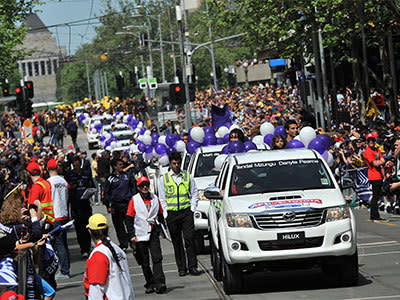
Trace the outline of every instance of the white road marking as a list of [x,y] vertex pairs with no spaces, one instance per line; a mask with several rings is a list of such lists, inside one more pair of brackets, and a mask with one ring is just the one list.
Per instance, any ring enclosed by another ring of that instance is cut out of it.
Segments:
[[392,251],[388,252],[381,252],[375,253],[361,254],[357,255],[362,257],[371,256],[383,255],[392,254],[400,254],[400,251]]
[[357,244],[357,246],[361,247],[366,246],[379,245],[388,244],[392,244],[399,243],[399,242],[394,240],[392,241],[383,241],[379,242],[363,243]]
[[364,300],[381,299],[399,299],[400,297],[400,295],[394,295],[390,296],[379,296],[371,297],[355,298],[348,298],[342,300]]

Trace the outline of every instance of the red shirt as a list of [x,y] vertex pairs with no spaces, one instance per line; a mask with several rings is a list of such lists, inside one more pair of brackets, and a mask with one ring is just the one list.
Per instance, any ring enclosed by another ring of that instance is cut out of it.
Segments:
[[383,168],[379,167],[378,168],[373,166],[372,162],[376,160],[380,160],[383,157],[381,151],[378,149],[373,149],[368,146],[364,152],[364,159],[367,165],[368,169],[368,178],[370,181],[375,180],[382,180],[383,178],[383,174],[382,169]]
[[37,200],[42,201],[44,198],[45,200],[45,189],[39,184],[34,184],[41,181],[42,182],[46,181],[44,179],[40,177],[32,186],[29,192],[28,204],[35,204],[33,203]]
[[[107,281],[109,273],[109,261],[106,255],[100,252],[95,252],[86,262],[86,268],[84,276],[84,285],[86,298],[88,296],[89,290],[91,284],[98,284],[105,285]],[[96,246],[97,247],[103,243],[99,242]]]

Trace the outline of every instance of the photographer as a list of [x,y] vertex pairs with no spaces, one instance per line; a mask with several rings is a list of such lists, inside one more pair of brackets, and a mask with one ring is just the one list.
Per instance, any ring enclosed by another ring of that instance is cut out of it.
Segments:
[[397,138],[394,144],[394,148],[393,157],[395,160],[394,168],[394,172],[392,174],[390,184],[390,191],[394,194],[395,198],[394,200],[398,203],[396,204],[397,208],[399,206],[400,186],[400,138]]

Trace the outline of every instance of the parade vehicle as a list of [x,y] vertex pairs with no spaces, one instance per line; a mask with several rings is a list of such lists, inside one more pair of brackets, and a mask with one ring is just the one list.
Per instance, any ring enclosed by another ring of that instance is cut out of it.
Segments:
[[[114,132],[115,130],[115,132],[119,131],[130,130],[129,126],[127,124],[121,123],[116,123],[118,124],[114,124],[115,126]],[[108,124],[103,126],[100,132],[100,136],[103,136],[106,132],[110,133],[112,130],[112,124]]]
[[132,130],[121,130],[123,131],[119,131],[113,132],[113,137],[117,140],[115,145],[113,148],[121,147],[130,146],[130,142],[133,138],[135,132]]
[[[220,170],[216,169],[214,163],[217,156],[221,154],[221,150],[227,145],[223,144],[224,145],[216,145],[199,147],[191,157],[187,170],[188,170],[191,176],[195,181],[199,195],[199,200],[196,212],[194,214],[194,221],[196,233],[195,240],[196,248],[199,253],[203,251],[205,244],[205,237],[208,233],[208,214],[210,202],[204,195],[204,191],[209,185],[213,184]],[[269,146],[265,145],[257,146],[258,150],[267,150]]]
[[252,272],[310,268],[319,265],[324,273],[342,285],[355,285],[358,281],[358,261],[355,220],[353,213],[343,197],[341,190],[327,164],[320,154],[313,150],[303,149],[288,149],[230,155],[224,162],[214,186],[207,188],[203,195],[210,199],[209,216],[211,261],[215,278],[223,281],[224,290],[228,294],[241,292],[243,288],[243,276]]
[[97,125],[95,124],[103,123],[103,126],[105,125],[104,122],[109,125],[113,120],[113,119],[111,115],[104,115],[100,116],[94,116],[90,118],[86,128],[87,132],[88,145],[88,149],[91,149],[99,147],[99,140],[100,134],[95,127]]

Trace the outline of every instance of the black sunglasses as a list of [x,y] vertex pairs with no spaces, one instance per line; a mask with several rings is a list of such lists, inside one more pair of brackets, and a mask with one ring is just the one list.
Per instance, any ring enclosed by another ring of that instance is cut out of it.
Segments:
[[151,185],[148,183],[143,183],[138,186],[138,187],[143,188],[144,187],[148,187]]

